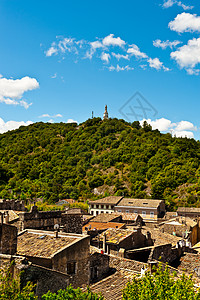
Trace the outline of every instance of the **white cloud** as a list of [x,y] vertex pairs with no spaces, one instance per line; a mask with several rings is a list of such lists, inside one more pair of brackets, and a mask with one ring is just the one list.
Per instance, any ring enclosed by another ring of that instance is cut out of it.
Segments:
[[179,33],[188,32],[200,32],[200,16],[198,16],[195,14],[185,13],[185,12],[181,14],[178,14],[174,20],[169,23],[168,27],[173,31],[175,31]]
[[156,68],[154,69],[159,70],[163,67],[163,63],[161,62],[160,61],[158,58],[153,58],[155,59],[150,58],[148,59],[149,65],[151,68]]
[[177,40],[170,42],[169,40],[163,41],[159,40],[161,39],[156,39],[158,40],[153,41],[153,45],[158,48],[167,49],[165,48],[170,47],[172,49],[174,47],[175,47],[181,43],[183,43]]
[[197,129],[198,128],[191,123],[192,122],[186,121],[180,121],[177,125],[175,129],[177,131],[183,131],[187,130],[196,131]]
[[109,63],[109,61],[110,57],[111,57],[109,53],[102,52],[101,56],[101,60],[107,63]]
[[60,118],[64,117],[60,114],[56,114],[51,116],[52,115],[46,114],[42,114],[42,115],[38,117],[40,118],[52,118],[50,119],[55,118],[62,117]]
[[106,46],[117,46],[122,47],[126,44],[124,40],[123,40],[119,37],[115,38],[114,35],[115,34],[111,34],[107,36],[102,40],[103,45]]
[[50,48],[45,52],[47,57],[49,57],[53,55],[57,55],[58,53],[58,48],[57,50],[55,42],[53,42]]
[[138,58],[146,58],[148,57],[145,53],[141,52],[138,46],[134,44],[132,45],[129,46],[131,47],[127,50],[127,54],[128,53],[137,57]]
[[67,122],[68,123],[77,123],[78,125],[78,122],[72,119],[68,119]]
[[172,0],[165,0],[163,4],[163,8],[167,8],[171,7],[176,4],[177,5],[180,7],[181,7],[185,10],[189,10],[193,9],[193,6],[186,5],[181,2],[182,1]]
[[35,78],[31,78],[27,76],[20,79],[9,79],[1,77],[0,80],[0,102],[2,102],[9,105],[20,105],[26,108],[26,109],[33,103],[28,104],[23,98],[22,100],[23,95],[25,92],[33,90],[39,88],[39,84],[37,80]]
[[129,55],[128,54],[124,55],[120,54],[116,54],[112,52],[112,56],[114,57],[119,61],[121,59],[129,60]]
[[186,138],[184,137],[190,138],[194,138],[194,136],[193,132],[189,131],[180,131],[172,130],[172,135],[177,137],[181,137]]
[[141,120],[140,123],[142,125],[144,121],[148,121],[146,122],[151,125],[153,130],[157,129],[162,132],[169,132],[174,136],[179,137],[183,137],[194,138],[194,133],[191,131],[196,131],[197,129],[198,128],[188,121],[181,121],[176,123],[172,123],[171,120],[165,119],[166,118],[162,118],[154,120],[149,119],[145,120],[146,119]]
[[186,68],[188,72],[188,74],[192,75],[193,74],[198,74],[199,72],[199,70],[193,70],[200,62],[200,38],[193,38],[193,39],[188,41],[187,45],[185,45],[181,47],[176,51],[171,53],[171,58],[175,60],[179,65],[182,68]]
[[50,77],[53,79],[55,79],[57,77],[57,73],[56,73]]
[[11,130],[17,129],[21,126],[27,126],[33,123],[32,121],[26,121],[28,122],[20,121],[21,122],[14,121],[10,120],[12,121],[5,122],[1,117],[0,119],[0,133],[4,133]]
[[134,70],[134,68],[129,66],[130,65],[128,65],[124,67],[120,67],[117,63],[117,65],[115,68],[112,64],[109,68],[108,66],[109,71],[118,71],[116,72],[123,71],[127,71]]

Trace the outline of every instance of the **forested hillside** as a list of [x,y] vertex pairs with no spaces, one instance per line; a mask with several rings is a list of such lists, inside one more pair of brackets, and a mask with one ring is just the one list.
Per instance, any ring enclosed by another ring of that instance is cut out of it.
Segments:
[[162,134],[157,130],[152,130],[150,125],[144,123],[142,128],[138,122],[128,123],[123,120],[111,119],[103,121],[99,118],[93,118],[79,125],[62,123],[53,124],[47,123],[36,123],[26,127],[21,127],[17,130],[0,135],[0,198],[16,198],[27,199],[36,197],[52,203],[64,198],[71,198],[84,200],[111,194],[143,198],[143,197],[165,199],[167,204],[173,209],[182,204],[200,206],[200,142],[193,139],[181,138],[172,138],[170,134]]

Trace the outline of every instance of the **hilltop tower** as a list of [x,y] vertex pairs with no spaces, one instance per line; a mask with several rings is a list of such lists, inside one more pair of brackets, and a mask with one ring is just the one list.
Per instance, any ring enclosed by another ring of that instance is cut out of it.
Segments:
[[108,116],[107,105],[105,105],[105,109],[103,117],[103,121],[104,120],[108,119]]

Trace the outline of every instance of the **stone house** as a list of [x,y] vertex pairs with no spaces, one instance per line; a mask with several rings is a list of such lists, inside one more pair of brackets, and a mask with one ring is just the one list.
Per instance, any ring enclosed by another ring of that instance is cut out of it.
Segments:
[[12,199],[0,199],[0,210],[7,210],[22,211],[26,211],[26,210],[25,206],[24,201]]
[[178,237],[186,239],[191,242],[192,246],[198,242],[198,224],[197,222],[192,220],[191,218],[180,217],[175,219],[167,221],[160,225],[160,228],[166,233],[170,233],[168,234],[174,235]]
[[[117,229],[109,228],[109,229],[102,233],[96,240],[96,245],[100,244],[101,249],[102,247],[105,253],[106,252],[110,254],[117,255],[121,252],[131,249],[145,247],[147,242],[147,239],[145,235],[143,235],[140,228],[134,229],[135,230]],[[101,243],[98,243],[98,239],[99,241]]]
[[71,234],[54,232],[49,231],[35,230],[28,229],[18,234],[17,249],[17,255],[23,257],[24,257],[35,265],[59,272],[64,274],[69,275],[69,283],[76,287],[89,284],[90,277],[89,268],[89,257],[90,237],[86,235]]
[[177,212],[178,216],[187,217],[194,219],[196,219],[200,217],[200,208],[190,207],[178,207]]
[[150,222],[157,221],[159,217],[160,218],[164,217],[165,213],[165,205],[164,200],[143,199],[139,199],[123,198],[117,204],[114,209],[115,212],[124,213],[132,213],[141,215],[141,216],[144,221],[152,221]]
[[110,213],[114,212],[114,208],[119,202],[123,197],[114,196],[110,196],[102,199],[99,199],[94,201],[90,201],[88,202],[89,206],[89,213],[92,215],[97,216],[98,214],[105,213]]

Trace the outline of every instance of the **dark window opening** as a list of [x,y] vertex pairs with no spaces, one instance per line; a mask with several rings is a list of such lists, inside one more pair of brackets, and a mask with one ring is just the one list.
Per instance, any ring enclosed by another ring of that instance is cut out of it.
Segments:
[[67,274],[72,275],[76,273],[76,262],[68,262],[67,265]]

